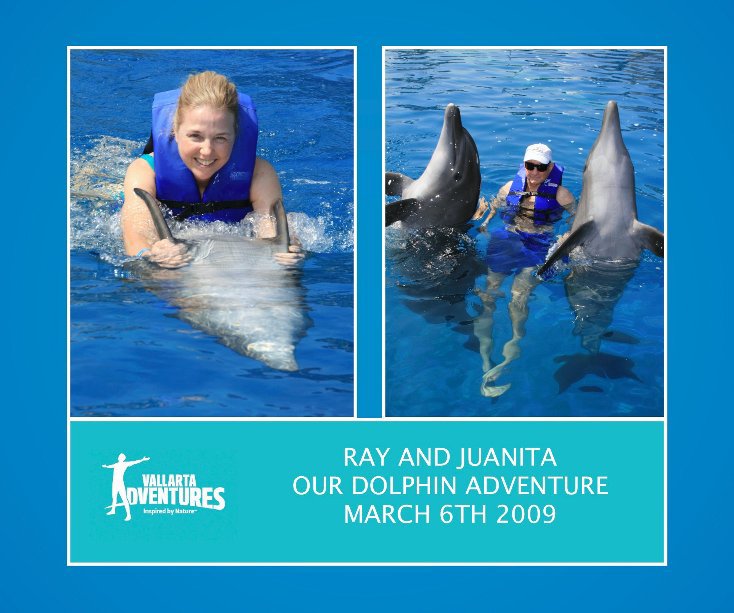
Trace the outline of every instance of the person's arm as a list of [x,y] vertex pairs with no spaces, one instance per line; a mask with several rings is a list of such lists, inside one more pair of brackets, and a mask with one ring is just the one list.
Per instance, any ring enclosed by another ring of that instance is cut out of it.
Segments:
[[576,209],[576,202],[575,198],[571,192],[563,186],[559,186],[556,195],[556,199],[561,206],[568,212],[571,217],[575,215]]
[[155,175],[149,164],[145,160],[138,158],[132,162],[128,168],[124,183],[124,201],[121,212],[121,225],[125,250],[128,255],[136,255],[143,256],[165,268],[178,268],[188,263],[191,258],[183,243],[173,243],[167,239],[159,240],[151,217],[146,205],[141,198],[134,193],[134,188],[144,189],[152,195],[156,196]]
[[569,215],[568,219],[564,223],[568,224],[569,229],[559,237],[563,240],[568,237],[571,231],[570,229],[573,223],[573,218],[576,213],[576,201],[572,193],[563,186],[559,186],[556,195],[556,199],[561,206],[567,211]]
[[513,182],[509,181],[501,187],[497,194],[497,195],[493,201],[494,205],[499,205],[500,202],[506,200],[507,196],[508,195]]
[[499,206],[505,201],[513,181],[510,181],[501,187],[497,194],[488,205],[491,210],[487,217],[480,226],[479,230],[485,230],[489,222],[495,215]]
[[[264,159],[256,158],[250,190],[250,199],[255,213],[263,216],[255,227],[255,235],[260,238],[269,238],[275,236],[275,226],[272,219],[274,205],[280,200],[282,204],[282,189],[276,172],[272,165]],[[291,236],[291,242],[288,253],[277,253],[274,257],[278,263],[286,265],[300,264],[304,260],[304,255],[295,237]]]
[[134,193],[134,188],[141,188],[155,196],[156,192],[155,185],[155,175],[149,164],[143,158],[138,158],[129,165],[124,182],[124,201],[121,211],[121,225],[125,250],[128,255],[136,255],[143,249],[149,249],[158,238],[151,217],[143,200]]
[[477,207],[475,212],[471,219],[472,220],[476,220],[480,219],[484,216],[486,212],[489,207],[489,203],[482,195],[479,199]]

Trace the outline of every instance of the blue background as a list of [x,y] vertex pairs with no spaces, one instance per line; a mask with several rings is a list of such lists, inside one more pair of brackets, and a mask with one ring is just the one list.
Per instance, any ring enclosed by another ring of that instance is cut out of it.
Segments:
[[[222,11],[183,1],[172,5],[133,2],[105,7],[98,2],[78,2],[46,9],[43,3],[12,3],[5,11],[6,74],[2,84],[5,204],[4,336],[5,438],[0,454],[3,470],[3,557],[11,563],[3,575],[3,607],[9,611],[134,611],[211,609],[267,611],[320,610],[528,611],[532,610],[595,611],[730,610],[733,594],[730,572],[731,401],[718,382],[730,378],[726,238],[719,235],[720,220],[708,217],[708,194],[695,192],[695,181],[728,183],[731,139],[730,93],[732,4],[721,2],[650,6],[628,0],[599,4],[564,2],[449,7],[445,3],[369,2],[355,9],[342,2],[222,6]],[[358,45],[358,400],[360,412],[380,413],[381,389],[381,276],[382,187],[381,164],[381,45],[668,45],[668,219],[667,236],[669,357],[669,567],[637,568],[66,568],[66,45]]]

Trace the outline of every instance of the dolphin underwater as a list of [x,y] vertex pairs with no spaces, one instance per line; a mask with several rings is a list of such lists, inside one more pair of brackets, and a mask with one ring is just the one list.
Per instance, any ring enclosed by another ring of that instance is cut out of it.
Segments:
[[586,258],[595,261],[639,261],[641,252],[645,247],[662,258],[664,250],[664,236],[659,230],[638,221],[635,193],[634,167],[622,137],[618,107],[615,101],[609,101],[604,112],[601,130],[589,154],[583,172],[582,191],[576,215],[570,233],[539,269],[537,274],[542,275],[556,262],[577,247],[581,247]]
[[481,181],[479,156],[474,140],[462,124],[459,107],[449,103],[445,110],[444,121],[438,143],[423,174],[416,180],[399,173],[387,172],[385,178],[385,194],[393,196],[401,196],[403,199],[387,204],[385,211],[385,226],[400,221],[407,228],[443,227],[456,226],[466,223],[475,212],[479,197]]
[[288,251],[289,241],[288,227],[284,209],[279,201],[275,208],[276,222],[276,237],[267,239],[257,239],[217,234],[197,234],[183,241],[173,237],[160,209],[160,203],[148,192],[136,188],[135,193],[145,202],[152,217],[159,238],[186,243],[193,258],[187,266],[177,269],[163,269],[146,262],[140,274],[145,283],[155,293],[179,308],[178,317],[193,327],[218,338],[221,343],[239,353],[259,361],[276,370],[295,371],[299,368],[294,355],[296,346],[311,322],[304,312],[303,290],[300,283],[300,271],[280,265],[273,260],[273,253]]

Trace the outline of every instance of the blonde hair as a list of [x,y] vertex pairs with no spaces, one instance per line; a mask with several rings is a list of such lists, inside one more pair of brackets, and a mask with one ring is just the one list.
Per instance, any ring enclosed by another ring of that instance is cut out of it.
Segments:
[[182,120],[183,114],[186,110],[208,106],[217,110],[228,110],[233,114],[235,134],[238,130],[238,96],[236,86],[227,77],[213,71],[205,71],[190,75],[182,87],[173,121],[173,131],[177,131]]

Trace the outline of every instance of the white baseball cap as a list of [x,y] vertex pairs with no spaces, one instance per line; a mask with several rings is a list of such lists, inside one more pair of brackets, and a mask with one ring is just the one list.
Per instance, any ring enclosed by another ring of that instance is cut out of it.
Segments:
[[532,160],[536,160],[541,163],[548,164],[552,158],[552,152],[549,147],[541,143],[533,144],[527,147],[524,158],[524,161]]

